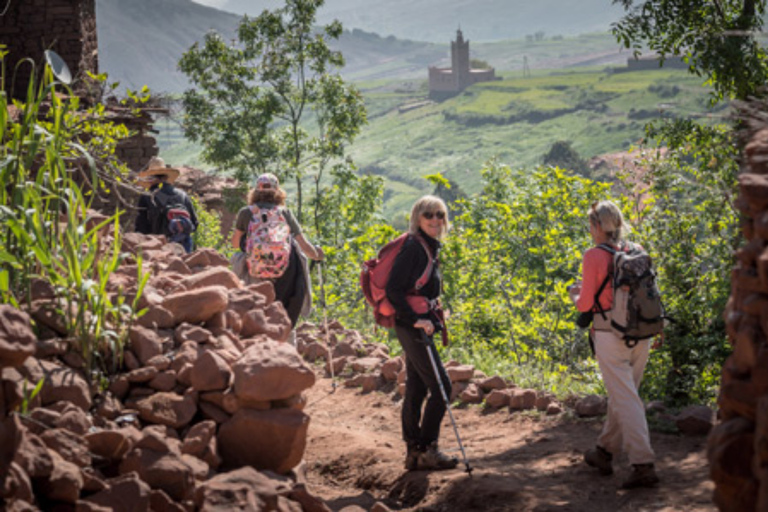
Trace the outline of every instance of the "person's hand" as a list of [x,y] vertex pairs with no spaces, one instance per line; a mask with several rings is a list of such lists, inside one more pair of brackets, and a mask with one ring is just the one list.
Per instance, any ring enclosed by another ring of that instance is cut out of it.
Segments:
[[577,282],[567,288],[571,301],[575,303],[578,299],[580,295],[581,291],[581,282]]
[[413,326],[414,328],[421,329],[430,337],[434,332],[434,324],[430,320],[426,319],[419,319]]
[[321,261],[324,259],[325,255],[322,249],[319,245],[315,245],[314,247],[315,251],[315,256],[313,259],[316,261]]

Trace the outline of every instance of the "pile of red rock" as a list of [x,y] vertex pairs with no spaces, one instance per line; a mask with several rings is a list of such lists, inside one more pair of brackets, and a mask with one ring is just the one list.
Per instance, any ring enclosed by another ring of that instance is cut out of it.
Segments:
[[[161,237],[126,234],[123,248],[144,257],[127,261],[110,279],[109,288],[135,294],[138,260],[151,275],[140,301],[147,311],[130,330],[128,347],[124,355],[124,371],[107,381],[90,384],[83,376],[82,359],[69,350],[54,309],[43,305],[54,300],[44,284],[36,286],[31,309],[43,338],[33,335],[27,314],[9,306],[0,306],[0,482],[5,482],[0,494],[5,510],[53,509],[61,506],[83,510],[186,510],[213,508],[251,510],[329,510],[322,502],[305,491],[301,467],[309,418],[303,411],[305,401],[302,392],[314,384],[316,375],[287,341],[290,331],[289,319],[269,283],[245,288],[229,269],[227,261],[215,251],[201,250],[187,255]],[[33,397],[31,391],[42,380],[41,391]]]
[[[359,332],[343,328],[337,321],[328,324],[328,329],[308,323],[301,325],[297,331],[297,349],[308,362],[324,361],[327,374],[331,374],[331,360],[334,375],[342,377],[346,387],[361,387],[363,392],[380,391],[394,391],[404,396],[406,378],[405,363],[402,356],[390,357],[388,346],[381,344],[366,344]],[[551,415],[559,414],[563,410],[552,394],[529,389],[523,389],[497,375],[489,377],[471,365],[462,364],[452,360],[444,364],[452,385],[451,402],[458,401],[464,404],[483,404],[492,409],[528,410],[537,409]]]
[[763,128],[755,133],[745,149],[745,164],[740,178],[740,192],[736,205],[743,214],[742,227],[746,243],[736,254],[737,262],[732,274],[732,292],[725,312],[726,330],[734,351],[724,365],[719,400],[721,422],[712,432],[708,441],[708,455],[711,467],[711,475],[716,484],[715,501],[721,510],[746,511],[768,511],[768,128],[764,128],[764,111],[757,116]]

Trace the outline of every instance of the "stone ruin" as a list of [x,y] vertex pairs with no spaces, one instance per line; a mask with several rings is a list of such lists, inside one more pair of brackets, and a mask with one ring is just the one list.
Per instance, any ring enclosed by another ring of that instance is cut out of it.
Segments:
[[[8,48],[5,64],[7,76],[5,82],[9,94],[15,99],[25,99],[32,66],[24,61],[29,58],[33,61],[37,79],[44,64],[43,53],[47,50],[54,50],[68,66],[73,78],[73,93],[81,98],[86,105],[91,103],[99,93],[91,80],[87,77],[86,72],[98,74],[98,46],[96,25],[95,0],[9,0],[6,10],[0,18],[0,39]],[[109,121],[124,125],[135,134],[129,138],[121,141],[116,150],[117,157],[133,170],[139,170],[159,151],[155,139],[151,134],[152,126],[151,108],[140,109],[138,115],[134,115],[131,108],[118,105],[114,102],[107,102],[107,117]]]
[[[742,231],[745,243],[736,253],[736,262],[732,272],[732,292],[724,314],[728,338],[734,350],[723,366],[720,393],[718,401],[721,422],[711,432],[708,442],[708,454],[711,476],[716,485],[714,500],[721,511],[768,511],[768,128],[758,112],[747,122],[750,126],[739,183],[739,194],[735,204],[742,214]],[[759,109],[764,116],[766,105]]]

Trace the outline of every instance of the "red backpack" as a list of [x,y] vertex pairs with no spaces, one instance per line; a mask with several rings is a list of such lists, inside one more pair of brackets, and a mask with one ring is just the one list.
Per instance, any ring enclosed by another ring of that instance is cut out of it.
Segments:
[[[385,245],[379,252],[376,258],[364,262],[360,277],[360,284],[367,302],[372,306],[376,323],[384,327],[391,328],[395,326],[395,310],[386,296],[386,288],[393,265],[403,245],[411,234],[405,233]],[[416,283],[414,291],[418,291],[426,285],[431,275],[433,267],[433,260],[431,251],[426,242],[419,236],[415,238],[421,243],[428,255],[428,263],[426,269]],[[413,295],[413,302],[409,295],[409,302],[417,313],[426,312],[425,306],[429,307],[427,299]]]

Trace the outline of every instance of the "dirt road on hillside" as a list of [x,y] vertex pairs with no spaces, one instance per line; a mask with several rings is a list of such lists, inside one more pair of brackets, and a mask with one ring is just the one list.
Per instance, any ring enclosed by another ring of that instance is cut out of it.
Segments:
[[[662,482],[657,488],[627,491],[618,488],[629,471],[626,459],[619,459],[616,474],[604,478],[583,463],[581,453],[593,445],[603,420],[582,420],[566,416],[546,417],[528,413],[490,412],[478,407],[453,410],[468,455],[474,470],[471,478],[461,469],[439,472],[407,472],[403,470],[404,446],[400,438],[400,402],[393,393],[361,394],[360,390],[340,387],[333,393],[330,379],[321,378],[309,392],[306,411],[311,417],[306,454],[308,486],[311,492],[325,500],[334,512],[353,504],[368,510],[379,500],[393,510],[446,511],[525,511],[548,512],[582,511],[597,512],[635,511],[716,511],[711,499],[714,487],[708,476],[704,437],[688,437],[652,432],[652,442],[657,454],[657,470]],[[441,448],[458,450],[452,428],[446,415],[441,435]]]

